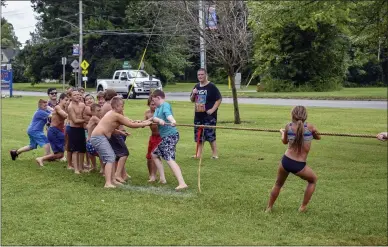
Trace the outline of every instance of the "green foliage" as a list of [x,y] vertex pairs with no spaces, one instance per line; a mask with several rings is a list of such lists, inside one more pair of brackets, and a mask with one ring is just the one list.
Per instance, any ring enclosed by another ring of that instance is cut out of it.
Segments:
[[329,2],[316,1],[310,2],[266,1],[268,2],[251,2],[250,5],[252,10],[250,23],[255,35],[255,54],[254,58],[257,64],[257,72],[263,76],[262,82],[265,89],[271,91],[291,91],[296,89],[301,90],[324,91],[338,89],[345,77],[347,66],[347,51],[350,44],[345,34],[349,31],[347,27],[350,23],[349,10],[353,3],[335,1]]
[[18,48],[22,45],[21,44],[18,40],[17,36],[15,34],[14,29],[12,24],[8,22],[5,18],[2,17],[1,20],[1,42],[2,48]]

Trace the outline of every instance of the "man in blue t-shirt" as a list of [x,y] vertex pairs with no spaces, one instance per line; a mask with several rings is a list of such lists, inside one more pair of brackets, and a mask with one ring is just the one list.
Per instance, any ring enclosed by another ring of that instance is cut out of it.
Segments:
[[37,148],[38,145],[45,149],[45,155],[50,154],[50,146],[47,138],[44,134],[43,129],[47,121],[47,119],[51,114],[49,110],[47,110],[47,101],[40,99],[38,103],[38,109],[35,113],[31,122],[27,130],[28,135],[30,140],[30,144],[17,150],[11,150],[10,153],[12,160],[15,160],[18,155],[24,152],[26,152]]
[[[190,96],[190,100],[195,103],[195,110],[194,125],[203,125],[216,126],[217,122],[217,110],[221,103],[222,99],[220,92],[216,86],[212,83],[208,81],[207,77],[207,73],[205,69],[202,68],[198,70],[197,75],[199,83],[196,84]],[[195,142],[198,142],[198,137],[200,145],[197,148],[197,153],[192,157],[197,158],[201,157],[202,152],[205,141],[209,141],[212,151],[212,159],[218,159],[217,153],[216,140],[216,128],[204,128],[202,133],[198,133],[199,129],[198,127],[194,127],[194,138]]]

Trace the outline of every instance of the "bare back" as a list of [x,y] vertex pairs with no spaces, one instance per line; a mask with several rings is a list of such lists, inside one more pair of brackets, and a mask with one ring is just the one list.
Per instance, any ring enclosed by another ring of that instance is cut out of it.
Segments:
[[[151,126],[150,124],[150,127],[152,135],[159,135],[158,126],[156,124],[152,124]],[[154,114],[151,110],[147,110],[145,113],[145,120],[152,118]]]
[[[303,142],[302,147],[300,154],[296,149],[291,148],[292,141],[288,141],[290,139],[289,134],[289,132],[296,133],[297,133],[297,128],[296,124],[292,124],[290,125],[286,125],[285,130],[285,137],[287,140],[288,146],[288,147],[285,153],[287,157],[288,157],[294,160],[302,162],[306,162],[307,158],[308,155],[311,148],[312,140],[306,140],[306,138]],[[320,139],[320,137],[316,134],[317,130],[316,129],[312,124],[306,122],[306,126],[304,132],[304,138],[306,134],[307,133],[311,133],[313,139]]]

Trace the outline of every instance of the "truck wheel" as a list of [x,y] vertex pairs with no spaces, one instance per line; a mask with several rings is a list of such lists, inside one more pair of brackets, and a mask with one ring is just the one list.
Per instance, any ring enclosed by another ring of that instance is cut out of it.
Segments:
[[[136,99],[136,94],[134,90],[134,87],[131,92],[129,92],[128,98],[131,99]],[[129,89],[130,91],[130,86]]]
[[102,86],[100,86],[102,85],[98,86],[97,92],[104,91]]

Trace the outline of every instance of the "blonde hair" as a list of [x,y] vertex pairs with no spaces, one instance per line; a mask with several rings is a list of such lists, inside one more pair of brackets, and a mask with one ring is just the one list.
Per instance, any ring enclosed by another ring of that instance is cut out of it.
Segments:
[[307,111],[305,107],[303,106],[298,106],[294,107],[291,114],[292,116],[292,121],[297,124],[297,129],[295,134],[295,138],[293,142],[291,144],[291,148],[295,150],[299,153],[301,152],[304,141],[304,122],[306,121],[307,117]]

